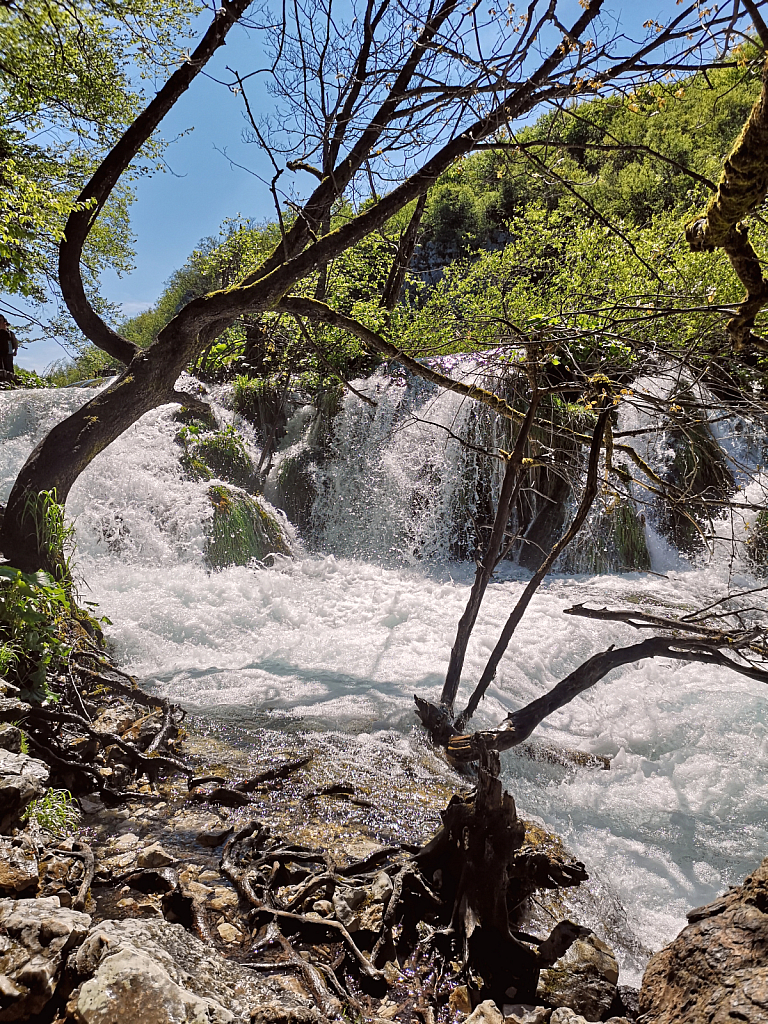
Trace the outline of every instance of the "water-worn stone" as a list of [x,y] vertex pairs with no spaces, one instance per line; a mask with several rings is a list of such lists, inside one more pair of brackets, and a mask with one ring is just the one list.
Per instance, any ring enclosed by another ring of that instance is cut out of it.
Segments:
[[479,1004],[466,1020],[465,1024],[503,1024],[504,1019],[494,1000],[485,1000]]
[[149,868],[169,866],[175,862],[175,858],[164,849],[160,843],[154,843],[143,850],[137,857],[137,865],[141,868]]
[[689,924],[672,943],[651,958],[644,975],[639,1001],[642,1019],[650,1024],[676,1024],[683,1019],[702,1024],[719,1024],[737,1020],[746,1024],[768,1024],[768,857],[743,883],[708,905],[688,912]]
[[19,817],[33,799],[41,796],[49,779],[49,769],[44,762],[24,754],[0,748],[0,833],[5,833],[18,822]]
[[[81,983],[70,996],[70,1011],[81,1024],[113,1024],[116,1020],[132,1024],[159,1024],[168,1020],[183,1022],[202,1021],[209,1024],[209,1018],[189,1015],[209,1006],[213,1022],[233,1019],[221,1016],[218,1008],[224,1008],[238,1020],[247,1020],[252,1010],[263,1005],[279,1004],[288,1008],[313,1006],[311,998],[295,985],[295,978],[262,977],[223,956],[182,927],[159,918],[129,918],[121,921],[108,920],[94,926],[68,963]],[[128,1003],[134,998],[126,988],[129,984],[139,992],[145,988],[152,993],[152,1004]],[[136,1015],[143,1005],[151,1006],[157,1016],[141,1017]],[[121,952],[125,953],[117,963],[101,971],[102,966]],[[174,1007],[174,1013],[188,1015],[169,1018],[161,1015],[167,1007]],[[92,977],[97,983],[86,990],[82,1005],[80,999]],[[135,960],[137,954],[146,959]]]
[[85,940],[91,921],[88,915],[61,907],[58,896],[38,899],[0,899],[0,974],[4,979],[0,989],[0,1021],[14,1021],[32,1018],[41,1012],[53,996],[60,976],[65,955]]
[[589,1022],[603,1019],[610,1009],[616,994],[619,971],[616,959],[610,948],[593,934],[584,938],[576,940],[564,956],[552,967],[541,971],[536,994],[538,998],[556,1008],[563,1007],[569,1008],[584,1016]]
[[207,848],[215,848],[224,843],[234,831],[234,826],[230,826],[223,828],[214,828],[203,831],[198,834],[195,841],[200,845]]
[[19,843],[0,838],[0,895],[7,895],[20,893],[38,884],[38,861],[33,848],[26,847]]
[[515,1004],[506,1004],[502,1007],[505,1024],[549,1024],[554,1010],[541,1006],[517,1003]]

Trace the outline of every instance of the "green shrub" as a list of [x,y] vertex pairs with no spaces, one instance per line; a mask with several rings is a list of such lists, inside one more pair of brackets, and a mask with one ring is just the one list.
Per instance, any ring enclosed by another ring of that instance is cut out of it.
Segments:
[[26,698],[36,701],[54,698],[47,686],[48,669],[69,656],[70,647],[64,640],[64,623],[71,611],[70,599],[65,587],[44,570],[30,575],[15,568],[2,566],[0,570],[0,674],[8,677],[21,688]]

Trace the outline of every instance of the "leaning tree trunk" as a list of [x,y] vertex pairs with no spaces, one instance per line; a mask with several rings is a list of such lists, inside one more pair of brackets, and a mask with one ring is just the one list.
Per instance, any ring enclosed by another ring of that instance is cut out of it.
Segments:
[[34,571],[41,568],[54,572],[60,567],[52,562],[56,556],[43,544],[32,509],[40,492],[55,492],[55,500],[63,506],[74,482],[95,457],[147,412],[160,405],[175,401],[190,405],[199,405],[193,397],[174,392],[174,385],[188,358],[188,346],[179,342],[172,354],[169,345],[148,350],[140,354],[114,383],[52,429],[33,451],[14,483],[3,518],[0,534],[0,549],[7,560],[24,571]]

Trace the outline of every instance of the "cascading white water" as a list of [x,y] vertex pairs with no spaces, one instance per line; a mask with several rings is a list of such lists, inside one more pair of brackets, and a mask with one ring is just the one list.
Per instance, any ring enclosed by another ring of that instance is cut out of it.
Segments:
[[[76,483],[66,509],[78,528],[77,565],[92,598],[115,624],[107,631],[121,661],[144,681],[195,711],[222,719],[286,729],[327,729],[366,734],[372,744],[383,729],[409,735],[414,727],[412,695],[437,698],[474,566],[446,560],[452,542],[450,510],[460,491],[451,475],[463,456],[444,429],[403,425],[402,406],[457,433],[473,412],[454,395],[412,392],[379,378],[367,384],[377,409],[350,395],[337,422],[335,458],[322,469],[318,515],[327,552],[276,558],[273,567],[235,567],[211,573],[204,565],[205,485],[185,480],[179,467],[172,406],[152,411],[97,458]],[[708,667],[650,661],[618,671],[544,722],[533,739],[610,756],[612,770],[566,769],[506,754],[506,778],[522,809],[558,831],[591,872],[625,907],[629,926],[642,946],[656,949],[680,930],[687,908],[703,903],[743,877],[768,850],[766,695],[760,684]],[[754,583],[744,568],[716,560],[697,567],[684,562],[661,576],[640,573],[551,578],[540,590],[516,635],[476,719],[477,725],[495,725],[506,713],[539,695],[596,651],[637,639],[629,627],[562,615],[575,602],[614,606],[652,601],[662,608],[687,609]],[[40,436],[88,397],[88,392],[70,390],[4,393],[0,401],[0,461],[5,501],[15,474]],[[528,575],[509,564],[491,587],[468,652],[462,693],[468,693]],[[625,959],[625,981],[637,980],[640,960]]]

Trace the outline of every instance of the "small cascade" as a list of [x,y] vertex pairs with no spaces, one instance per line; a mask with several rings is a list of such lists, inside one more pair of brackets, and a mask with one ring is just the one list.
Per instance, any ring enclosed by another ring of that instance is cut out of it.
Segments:
[[[211,570],[207,557],[214,517],[211,488],[254,498],[241,485],[217,476],[195,479],[181,459],[199,456],[206,429],[181,445],[177,405],[152,410],[96,458],[76,483],[66,506],[77,532],[76,567],[88,588],[83,594],[114,622],[107,634],[121,663],[154,690],[230,727],[338,731],[358,735],[362,747],[394,742],[419,751],[413,713],[413,693],[437,700],[472,577],[475,548],[498,494],[502,464],[492,453],[512,447],[509,432],[485,408],[394,370],[382,369],[353,387],[368,398],[332,392],[318,410],[298,396],[259,504],[278,522],[294,553]],[[768,736],[765,687],[721,668],[655,660],[623,668],[545,721],[531,740],[551,748],[570,748],[612,759],[610,771],[568,768],[510,753],[505,759],[506,780],[524,814],[545,822],[586,863],[612,917],[624,906],[629,928],[643,947],[657,948],[680,930],[688,908],[708,902],[751,870],[768,845],[765,813]],[[536,594],[473,723],[481,728],[496,726],[508,712],[534,700],[599,650],[636,641],[637,633],[623,623],[599,622],[563,614],[571,605],[691,609],[757,585],[749,553],[767,482],[759,427],[732,417],[711,425],[740,507],[727,520],[716,502],[709,532],[717,539],[714,558],[679,556],[652,494],[641,485],[619,496],[603,495],[585,536],[611,547],[603,561],[566,566],[580,575],[553,574]],[[53,425],[88,400],[87,390],[5,392],[0,401],[0,502],[34,446]],[[508,560],[490,586],[467,654],[460,701],[464,702],[529,574]],[[638,452],[658,474],[672,471],[676,439],[659,430],[632,436]],[[253,464],[261,457],[257,433],[236,419],[227,388],[213,396],[220,433],[233,426]],[[648,404],[624,407],[614,428],[616,438],[649,425]],[[518,529],[528,530],[544,507],[534,494],[516,512]],[[619,573],[633,544],[639,562],[644,538],[652,572]],[[464,356],[442,365],[470,379],[486,372],[476,360]],[[301,511],[301,544],[281,513],[291,499]],[[630,984],[642,968],[642,957],[628,958]],[[582,466],[567,464],[569,478],[578,480]]]

